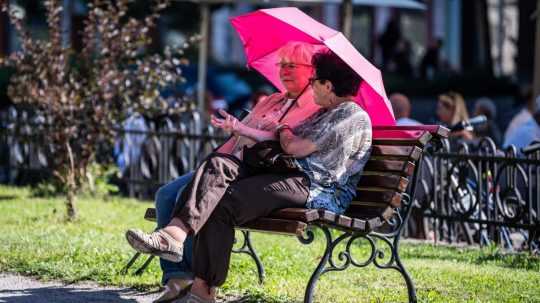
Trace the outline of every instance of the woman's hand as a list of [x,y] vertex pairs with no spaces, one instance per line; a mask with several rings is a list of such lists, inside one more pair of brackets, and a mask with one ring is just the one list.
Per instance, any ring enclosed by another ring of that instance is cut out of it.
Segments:
[[211,124],[215,127],[222,129],[226,132],[231,133],[238,135],[243,124],[235,117],[229,114],[225,111],[221,109],[220,108],[219,112],[223,117],[223,119],[218,117],[214,115],[211,115]]

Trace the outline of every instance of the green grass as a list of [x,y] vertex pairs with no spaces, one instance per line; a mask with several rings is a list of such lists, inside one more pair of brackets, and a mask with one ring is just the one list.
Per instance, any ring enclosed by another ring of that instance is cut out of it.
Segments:
[[[74,223],[65,223],[62,197],[45,199],[31,197],[28,189],[0,186],[0,271],[15,272],[47,279],[59,279],[69,282],[91,280],[102,284],[150,289],[158,287],[160,278],[159,266],[155,261],[142,276],[123,276],[118,273],[133,252],[124,239],[124,231],[130,227],[140,227],[151,231],[153,224],[142,219],[145,209],[152,204],[133,200],[114,197],[104,201],[89,197],[81,197],[79,201],[80,219]],[[420,302],[540,302],[540,258],[525,254],[504,255],[493,249],[486,250],[437,247],[430,245],[404,243],[401,248],[401,256],[415,283]],[[228,281],[221,289],[220,295],[226,297],[243,297],[246,302],[302,302],[305,285],[322,252],[322,235],[310,246],[301,245],[296,238],[263,234],[255,234],[252,239],[266,267],[266,281],[263,287],[258,285],[254,265],[248,256],[233,255]],[[345,272],[325,274],[317,285],[315,302],[406,302],[406,290],[403,280],[396,272],[388,270],[377,270],[372,266],[362,269],[351,268]],[[367,255],[367,245],[360,243],[354,249],[355,257],[360,260]]]

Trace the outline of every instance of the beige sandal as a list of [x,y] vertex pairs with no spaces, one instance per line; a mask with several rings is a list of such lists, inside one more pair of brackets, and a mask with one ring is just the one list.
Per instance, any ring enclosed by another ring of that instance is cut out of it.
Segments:
[[[130,229],[126,231],[126,238],[129,244],[137,251],[142,253],[151,254],[172,262],[181,262],[183,257],[183,244],[173,238],[167,233],[160,229],[160,230],[148,234],[138,229]],[[165,239],[166,245],[164,246],[162,242]]]

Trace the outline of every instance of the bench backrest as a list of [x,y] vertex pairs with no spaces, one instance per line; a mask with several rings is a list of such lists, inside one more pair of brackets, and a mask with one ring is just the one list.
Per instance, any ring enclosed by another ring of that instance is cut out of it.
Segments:
[[412,182],[415,169],[419,164],[424,147],[434,136],[444,137],[448,134],[443,127],[387,127],[375,127],[373,131],[373,144],[371,156],[364,169],[363,174],[358,186],[357,195],[345,213],[348,217],[371,221],[375,218],[381,222],[390,218],[394,213],[394,209],[401,207],[402,195],[407,189],[410,182]]

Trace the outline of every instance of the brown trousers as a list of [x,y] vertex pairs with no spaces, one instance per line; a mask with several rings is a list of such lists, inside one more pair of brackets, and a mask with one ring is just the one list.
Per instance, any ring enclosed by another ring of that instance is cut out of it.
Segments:
[[301,173],[279,174],[270,174],[250,176],[239,160],[229,155],[215,154],[206,159],[196,172],[192,182],[183,193],[181,197],[185,202],[185,207],[175,210],[175,216],[181,219],[195,234],[193,253],[194,260],[193,264],[194,276],[206,281],[209,286],[220,286],[225,282],[229,267],[231,251],[234,241],[234,227],[267,215],[278,209],[290,207],[305,207],[309,192],[309,180],[305,174]]

